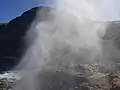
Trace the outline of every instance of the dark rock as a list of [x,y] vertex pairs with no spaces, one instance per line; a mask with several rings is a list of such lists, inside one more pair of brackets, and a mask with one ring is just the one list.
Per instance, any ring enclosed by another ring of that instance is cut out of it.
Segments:
[[41,7],[36,7],[31,9],[26,12],[24,12],[21,16],[17,17],[9,22],[7,23],[9,24],[0,24],[0,71],[4,71],[9,70],[13,68],[19,63],[20,59],[22,56],[24,52],[25,48],[25,44],[24,37],[29,29],[33,21],[35,20],[37,11],[43,9],[41,8],[45,8],[49,9],[47,7],[39,6]]
[[[43,90],[89,90],[89,87],[88,89],[86,85],[86,87],[82,86],[82,83],[87,82],[88,82],[86,78],[84,77],[80,77],[73,75],[60,71],[61,72],[57,71],[56,72],[48,71],[43,71],[45,72],[41,72],[39,78],[40,76],[40,81],[39,79],[40,83],[40,88]],[[85,89],[80,89],[83,88]]]
[[112,88],[109,90],[120,90],[120,87],[115,87],[117,88]]
[[106,58],[107,56],[107,61],[110,61],[111,63],[111,61],[115,63],[120,63],[120,21],[111,21],[113,22],[108,22],[107,24],[107,28],[106,33],[103,39],[104,40],[103,49],[104,53],[103,54]]
[[0,35],[6,27],[7,25],[7,23],[0,23]]
[[104,39],[106,40],[112,40],[113,41],[115,46],[119,49],[120,49],[120,21],[112,21],[114,22],[109,22],[108,24],[106,36],[105,34]]

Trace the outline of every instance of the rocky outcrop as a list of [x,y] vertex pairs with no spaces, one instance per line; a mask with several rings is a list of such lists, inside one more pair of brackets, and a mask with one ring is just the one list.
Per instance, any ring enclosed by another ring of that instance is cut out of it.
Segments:
[[26,34],[26,33],[29,29],[32,23],[36,17],[36,15],[37,11],[43,9],[41,8],[49,9],[46,7],[41,6],[39,7],[35,7],[23,13],[21,16],[17,17],[6,24],[0,24],[0,71],[4,71],[9,70],[16,66],[19,62],[22,55],[23,55],[25,43],[24,41],[24,37]]
[[0,33],[2,33],[5,28],[6,28],[7,24],[8,23],[0,23]]
[[[44,71],[40,73],[39,78],[40,88],[44,90],[119,90],[120,88],[120,73],[119,71],[104,73],[99,72],[99,69],[98,72],[94,72],[94,70],[90,71],[92,70],[80,70],[76,72],[74,69],[74,72],[70,71],[65,71],[60,70],[58,71]],[[94,67],[96,67],[96,65],[91,65]],[[85,68],[88,69],[90,68]]]

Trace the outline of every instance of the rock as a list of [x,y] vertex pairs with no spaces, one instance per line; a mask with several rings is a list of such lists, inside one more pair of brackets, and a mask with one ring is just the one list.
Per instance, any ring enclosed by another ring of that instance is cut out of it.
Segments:
[[[35,7],[23,13],[21,16],[17,17],[6,24],[2,23],[0,25],[0,71],[7,71],[12,69],[19,63],[21,58],[24,53],[24,52],[27,48],[26,45],[25,40],[24,38],[31,25],[34,20],[35,20],[37,11],[43,9],[43,7],[46,13],[48,9],[48,7],[45,7],[41,6],[39,7]],[[42,21],[44,19],[40,19],[40,18],[38,19]],[[41,14],[42,16],[42,13]]]
[[40,77],[40,81],[39,79],[40,83],[40,86],[42,90],[83,90],[79,88],[81,87],[80,84],[82,84],[84,82],[88,82],[86,81],[88,80],[83,77],[79,77],[71,74],[69,74],[65,72],[59,71],[54,71],[56,72],[52,71],[44,71],[46,72],[41,72]]
[[[87,69],[83,69],[88,71],[86,73],[81,72],[81,67],[78,72],[78,67],[76,71],[72,72],[70,71],[74,71],[73,70],[69,71],[70,72],[64,70],[65,71],[59,70],[54,71],[46,70],[41,72],[39,76],[40,77],[39,81],[41,82],[39,83],[42,90],[120,90],[117,88],[120,88],[120,71],[108,72],[106,73],[102,72],[102,73],[97,70],[96,72],[90,71],[89,72]],[[92,66],[97,67],[93,65],[92,65]],[[75,70],[75,68],[73,68],[74,70]],[[90,66],[91,66],[91,65],[87,65]]]
[[0,33],[2,36],[2,32],[3,32],[7,25],[7,23],[0,23]]
[[17,81],[21,79],[20,78],[17,74],[13,73],[3,73],[5,74],[0,74],[0,90],[13,90],[13,89],[15,86]]

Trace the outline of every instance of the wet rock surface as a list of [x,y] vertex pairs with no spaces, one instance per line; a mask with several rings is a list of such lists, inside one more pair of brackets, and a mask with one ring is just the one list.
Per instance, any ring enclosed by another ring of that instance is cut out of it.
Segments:
[[18,75],[14,73],[6,72],[7,73],[0,74],[0,90],[13,90],[13,88],[16,84],[17,81],[21,79],[20,78],[19,75]]

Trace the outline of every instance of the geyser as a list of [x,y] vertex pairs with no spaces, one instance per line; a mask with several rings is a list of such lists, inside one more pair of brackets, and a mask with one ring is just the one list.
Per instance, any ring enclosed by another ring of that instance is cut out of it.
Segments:
[[[41,11],[36,14],[38,14],[38,16],[33,24],[36,23],[35,27],[32,27],[28,33],[27,38],[31,38],[32,37],[33,42],[29,47],[26,53],[23,58],[23,62],[27,61],[26,62],[26,66],[25,64],[24,69],[42,69],[43,66],[47,67],[49,66],[55,68],[57,68],[58,64],[61,63],[69,63],[70,65],[74,63],[78,64],[85,63],[97,63],[99,58],[102,56],[102,52],[101,37],[104,36],[106,26],[105,23],[95,23],[103,18],[104,18],[102,12],[100,12],[100,9],[96,7],[96,3],[92,1],[78,0],[75,1],[71,0],[58,0],[54,2],[53,6],[54,6],[52,10],[51,9],[49,13],[47,13],[45,20],[39,22],[39,18],[43,17],[44,19],[46,12],[45,14],[44,10],[39,10]],[[42,14],[39,17],[39,13],[43,13]]]
[[[33,23],[27,35],[26,34],[27,42],[33,40],[31,44],[30,45],[28,44],[29,47],[22,59],[22,61],[18,67],[16,68],[22,68],[19,72],[24,79],[23,82],[26,85],[25,90],[33,90],[38,87],[36,83],[35,85],[36,79],[36,75],[43,70],[46,69],[54,70],[59,69],[64,66],[69,66],[71,67],[75,65],[84,64],[100,64],[104,66],[109,63],[108,62],[106,58],[107,57],[103,57],[103,53],[102,42],[101,38],[103,37],[105,33],[106,25],[105,23],[100,23],[97,21],[105,21],[109,19],[109,16],[105,14],[110,11],[108,7],[105,7],[110,3],[105,3],[109,0],[55,0],[53,4],[53,6],[49,12],[45,11],[44,9],[39,11],[37,14],[36,20]],[[39,21],[40,19],[41,17],[43,21]],[[30,74],[26,73],[29,72]]]

